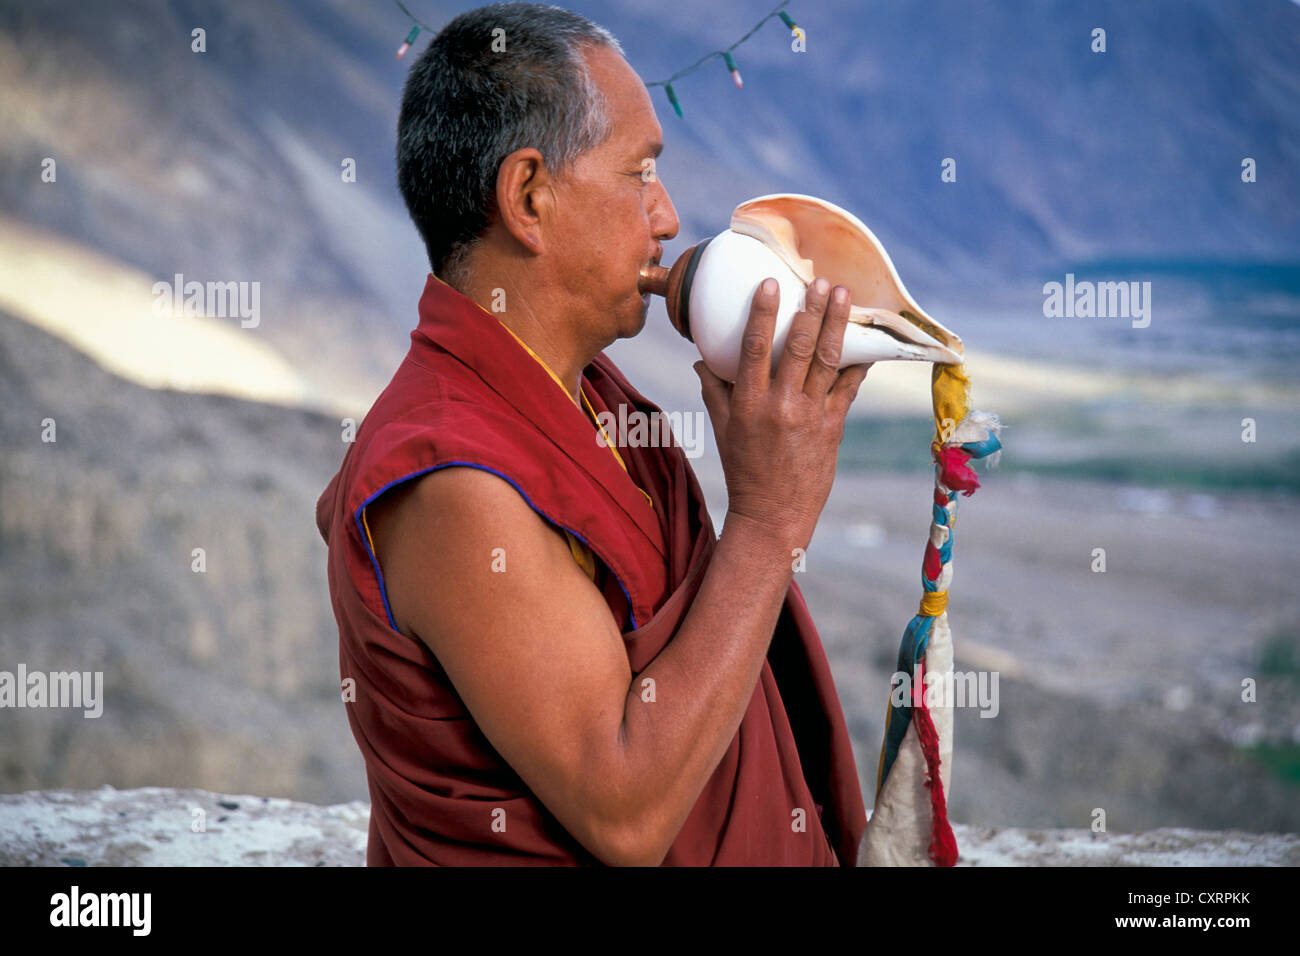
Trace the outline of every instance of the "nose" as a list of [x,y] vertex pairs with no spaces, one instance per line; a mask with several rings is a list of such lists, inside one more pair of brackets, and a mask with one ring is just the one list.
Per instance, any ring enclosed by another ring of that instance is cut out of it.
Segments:
[[657,196],[651,215],[651,224],[655,238],[661,240],[671,240],[677,235],[680,224],[676,211],[661,178],[656,176],[655,180]]

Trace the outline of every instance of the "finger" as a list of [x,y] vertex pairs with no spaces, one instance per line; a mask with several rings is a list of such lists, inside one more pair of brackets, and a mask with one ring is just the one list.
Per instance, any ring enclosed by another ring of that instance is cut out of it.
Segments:
[[826,395],[832,384],[836,381],[850,309],[848,289],[837,285],[830,295],[830,302],[825,312],[816,349],[811,361],[804,387],[805,393],[812,397],[821,397]]
[[724,436],[730,412],[730,385],[712,373],[703,361],[697,361],[693,366],[701,381],[702,397],[711,420],[715,436]]
[[806,291],[804,309],[794,316],[785,340],[784,348],[776,374],[776,386],[794,391],[802,390],[807,377],[809,365],[817,347],[818,337],[830,290],[829,282],[823,277],[819,277]]
[[766,278],[759,285],[753,295],[750,312],[742,339],[739,366],[733,393],[743,401],[766,391],[770,383],[772,343],[779,303],[779,285],[774,278]]
[[843,419],[846,415],[873,363],[867,363],[847,367],[839,372],[837,379],[829,391],[827,401],[827,408],[836,418]]

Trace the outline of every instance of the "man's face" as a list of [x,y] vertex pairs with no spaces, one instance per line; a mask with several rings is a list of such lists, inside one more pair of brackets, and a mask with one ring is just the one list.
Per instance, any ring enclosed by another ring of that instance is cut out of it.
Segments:
[[612,133],[605,142],[581,155],[556,185],[558,211],[553,252],[565,289],[576,303],[580,314],[574,317],[584,334],[590,329],[590,343],[599,350],[619,338],[635,336],[644,326],[649,299],[636,289],[641,267],[662,257],[662,241],[675,237],[679,224],[675,209],[655,171],[654,160],[662,148],[662,133],[644,84],[622,57],[607,47],[593,47],[585,53],[592,77],[607,100]]

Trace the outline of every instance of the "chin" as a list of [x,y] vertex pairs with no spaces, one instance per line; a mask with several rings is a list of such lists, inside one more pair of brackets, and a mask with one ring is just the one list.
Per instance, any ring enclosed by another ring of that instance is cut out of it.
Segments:
[[646,326],[649,304],[639,300],[632,331],[625,337],[632,337],[639,334]]
[[646,325],[648,309],[648,303],[642,301],[639,294],[635,301],[635,305],[622,312],[617,323],[617,338],[631,338],[641,333]]

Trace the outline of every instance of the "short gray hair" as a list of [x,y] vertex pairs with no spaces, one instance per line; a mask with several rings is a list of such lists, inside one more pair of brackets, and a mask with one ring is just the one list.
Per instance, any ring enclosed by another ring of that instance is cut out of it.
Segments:
[[583,55],[588,47],[605,46],[622,55],[622,48],[610,32],[577,14],[549,4],[509,2],[483,6],[455,17],[437,35],[412,68],[404,89],[397,136],[397,180],[407,209],[424,242],[433,272],[454,287],[462,277],[468,254],[485,231],[496,209],[495,190],[500,163],[512,152],[529,146],[538,149],[551,173],[560,177],[581,153],[604,142],[612,131],[607,102],[589,74]]

